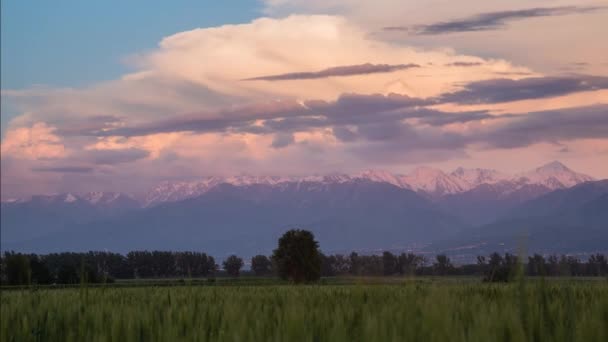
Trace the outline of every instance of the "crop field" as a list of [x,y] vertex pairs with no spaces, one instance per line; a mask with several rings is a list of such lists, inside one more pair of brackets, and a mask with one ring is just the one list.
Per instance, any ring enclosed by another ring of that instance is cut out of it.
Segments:
[[404,280],[388,284],[310,285],[267,285],[127,287],[10,290],[1,292],[1,341],[161,341],[178,340],[201,341],[498,341],[608,341],[608,284],[604,281],[531,281],[508,284],[486,284],[469,281],[443,281]]

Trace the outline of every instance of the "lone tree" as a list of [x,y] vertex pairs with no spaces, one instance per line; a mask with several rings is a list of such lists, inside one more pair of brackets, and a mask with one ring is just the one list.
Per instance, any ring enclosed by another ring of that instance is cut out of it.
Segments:
[[450,260],[446,255],[442,254],[436,256],[436,261],[433,265],[434,272],[438,275],[446,275],[450,273],[453,269],[454,268]]
[[268,275],[272,273],[272,267],[271,269],[272,264],[269,258],[264,255],[257,255],[251,258],[251,268],[253,272],[254,272],[256,276],[261,276]]
[[287,231],[279,240],[278,247],[273,254],[272,259],[276,266],[278,275],[283,279],[292,281],[296,283],[316,281],[320,278],[322,261],[321,254],[318,248],[318,242],[314,240],[314,236],[310,231],[296,229]]
[[230,276],[237,277],[239,276],[240,269],[242,268],[244,264],[242,259],[235,255],[230,255],[223,263],[223,267]]

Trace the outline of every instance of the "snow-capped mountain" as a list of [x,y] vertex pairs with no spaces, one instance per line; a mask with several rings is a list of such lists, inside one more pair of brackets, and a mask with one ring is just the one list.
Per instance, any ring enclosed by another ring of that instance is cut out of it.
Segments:
[[18,204],[35,203],[43,205],[61,204],[70,205],[90,205],[94,207],[106,207],[104,208],[114,207],[118,208],[123,207],[139,207],[139,202],[133,197],[125,193],[113,192],[90,192],[79,194],[71,193],[65,193],[42,195],[35,195],[30,197],[15,199],[9,199],[1,203],[8,204]]
[[390,172],[382,170],[367,170],[354,176],[354,178],[366,179],[371,181],[384,183],[388,183],[401,188],[411,188],[404,180],[402,175],[396,175]]
[[109,204],[123,201],[127,200],[134,201],[136,200],[131,196],[123,193],[117,192],[90,192],[79,195],[79,197],[88,202],[94,205]]
[[571,170],[561,163],[557,161],[551,162],[528,172],[517,175],[513,178],[513,181],[526,183],[527,184],[539,184],[547,187],[552,190],[567,188],[574,186],[581,183],[594,180],[594,178]]
[[202,194],[217,185],[225,182],[225,179],[218,177],[209,177],[199,181],[191,182],[183,182],[185,181],[174,182],[166,181],[161,183],[146,195],[143,201],[143,205],[146,207],[167,202],[173,202],[198,196]]
[[3,202],[4,203],[12,203],[16,204],[21,203],[27,203],[50,204],[57,204],[61,203],[68,204],[72,203],[83,202],[83,199],[76,195],[72,193],[60,193],[58,194],[54,194],[36,195],[28,197],[15,199],[11,199]]
[[[190,182],[163,182],[139,202],[125,194],[108,192],[74,193],[34,196],[28,199],[2,203],[1,242],[5,248],[52,251],[105,248],[110,245],[125,251],[140,248],[176,249],[203,248],[223,255],[234,250],[256,253],[266,250],[275,244],[277,234],[288,227],[300,226],[312,229],[327,248],[351,249],[366,248],[388,248],[428,242],[506,218],[515,208],[538,198],[553,199],[542,206],[527,206],[531,212],[545,212],[543,208],[567,208],[576,205],[589,195],[606,196],[604,187],[597,187],[591,179],[554,162],[521,174],[511,176],[492,170],[459,168],[449,173],[426,167],[416,169],[405,175],[373,170],[352,174],[333,174],[321,176],[289,177],[252,176],[210,177]],[[604,209],[605,197],[589,208],[598,220],[605,218],[596,213]],[[571,194],[583,193],[563,201],[560,194],[579,188]],[[572,224],[585,225],[589,221],[578,214]],[[568,187],[576,183],[585,183],[578,186]]]
[[460,167],[450,173],[450,176],[454,177],[460,180],[466,184],[469,188],[473,188],[482,184],[493,184],[497,183],[501,181],[508,180],[510,176],[495,170],[489,169],[476,168],[472,169],[465,169]]
[[458,168],[449,174],[437,169],[426,167],[420,167],[405,175],[393,173],[381,170],[368,170],[351,175],[345,174],[336,174],[321,176],[308,176],[304,177],[252,176],[245,175],[229,177],[209,177],[194,181],[163,182],[149,192],[142,201],[144,208],[167,202],[173,202],[200,196],[220,184],[230,184],[238,187],[249,186],[256,184],[278,186],[290,183],[341,183],[362,180],[390,184],[400,188],[412,190],[431,198],[440,198],[444,196],[468,192],[482,185],[491,184],[494,192],[501,192],[496,196],[507,196],[513,193],[519,193],[533,185],[536,190],[528,193],[532,195],[545,193],[552,190],[566,188],[588,181],[593,181],[592,177],[572,171],[559,162],[552,162],[530,171],[515,175],[509,175],[495,170],[478,168],[470,169]]
[[342,174],[330,174],[332,175],[299,177],[289,176],[257,176],[243,175],[227,177],[221,177],[213,176],[194,181],[180,181],[174,182],[166,181],[161,183],[149,192],[142,201],[143,207],[150,207],[161,203],[178,201],[197,197],[203,194],[221,184],[228,184],[239,187],[258,185],[281,186],[285,184],[294,183],[316,183],[320,184],[337,183],[345,183],[359,177]]
[[569,169],[559,162],[552,162],[533,170],[512,176],[499,173],[493,170],[485,170],[475,169],[471,170],[457,169],[451,175],[462,178],[470,184],[470,189],[463,192],[447,195],[437,199],[438,204],[446,211],[474,225],[489,223],[504,215],[516,206],[544,195],[553,191],[572,187],[578,184],[593,181],[592,177],[577,173]]
[[470,186],[460,179],[447,174],[440,170],[426,167],[421,167],[416,169],[411,173],[400,178],[411,190],[424,193],[433,197],[442,196],[446,194],[450,194],[462,192],[468,189]]
[[310,186],[326,184],[351,182],[359,180],[390,184],[399,188],[412,190],[428,198],[437,199],[452,195],[463,194],[476,189],[477,194],[490,191],[497,198],[504,198],[514,195],[528,194],[530,198],[523,196],[526,200],[553,190],[567,188],[585,182],[595,180],[591,177],[571,170],[559,162],[555,161],[529,171],[514,175],[506,174],[495,170],[479,168],[467,169],[460,167],[449,173],[429,167],[420,167],[407,174],[397,174],[382,170],[368,170],[353,174],[338,174],[303,176],[260,176],[242,175],[226,177],[212,176],[193,181],[164,181],[153,188],[139,201],[127,194],[114,192],[93,192],[81,194],[68,193],[36,196],[25,199],[12,199],[3,201],[3,203],[20,203],[30,201],[76,203],[81,201],[99,207],[114,207],[125,206],[130,208],[139,206],[150,207],[163,203],[179,201],[200,196],[221,184],[228,184],[239,187],[256,185],[283,186],[293,183],[305,183]]

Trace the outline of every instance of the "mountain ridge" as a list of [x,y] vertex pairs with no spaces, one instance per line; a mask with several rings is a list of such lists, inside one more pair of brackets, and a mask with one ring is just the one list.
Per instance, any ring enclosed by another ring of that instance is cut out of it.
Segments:
[[197,181],[185,182],[164,182],[149,192],[142,201],[144,207],[154,206],[159,203],[197,197],[220,183],[226,183],[239,186],[251,184],[263,184],[276,185],[293,182],[344,182],[356,179],[365,179],[371,181],[388,183],[398,187],[418,192],[432,199],[437,199],[447,195],[459,194],[472,190],[481,185],[502,183],[503,192],[507,194],[516,191],[529,185],[539,185],[546,188],[546,192],[557,189],[570,187],[583,182],[596,180],[594,178],[571,170],[560,162],[554,161],[529,171],[512,175],[507,174],[496,170],[479,168],[467,169],[460,167],[449,173],[431,167],[418,167],[408,174],[400,174],[387,171],[370,169],[355,174],[333,174],[321,176],[286,177],[276,176],[250,176],[246,175],[227,177],[207,177]]
[[191,181],[164,181],[149,190],[142,197],[118,192],[63,193],[47,195],[35,195],[28,198],[7,200],[1,203],[19,203],[38,200],[74,202],[82,200],[94,205],[109,206],[117,205],[149,207],[169,202],[175,202],[199,196],[222,184],[230,184],[236,186],[247,186],[255,184],[262,184],[272,186],[284,186],[289,183],[339,183],[357,180],[365,180],[382,183],[387,183],[397,187],[414,191],[435,201],[442,201],[454,196],[471,197],[470,193],[493,192],[495,201],[528,193],[523,199],[530,199],[553,190],[568,188],[587,181],[594,181],[593,177],[573,171],[557,160],[528,171],[511,175],[492,169],[459,167],[450,172],[428,167],[420,167],[407,174],[392,173],[388,171],[371,169],[352,174],[336,173],[324,175],[298,176],[266,176],[240,175],[224,177],[211,176]]

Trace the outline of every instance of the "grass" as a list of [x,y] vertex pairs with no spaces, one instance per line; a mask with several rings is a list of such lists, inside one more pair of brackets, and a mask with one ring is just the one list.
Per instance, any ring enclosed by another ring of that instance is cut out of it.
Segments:
[[436,279],[408,280],[391,278],[390,282],[370,284],[367,279],[327,281],[325,285],[232,284],[228,286],[193,286],[103,287],[53,290],[49,289],[1,291],[0,341],[2,341],[304,341],[608,341],[608,283],[604,281],[546,281],[538,280],[509,284],[484,284],[470,280],[440,280]]

